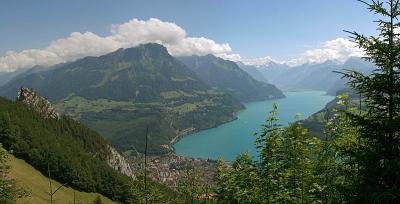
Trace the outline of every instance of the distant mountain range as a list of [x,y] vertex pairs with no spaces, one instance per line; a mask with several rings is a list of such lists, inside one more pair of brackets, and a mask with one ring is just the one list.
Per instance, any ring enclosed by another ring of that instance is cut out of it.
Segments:
[[146,133],[146,127],[149,127],[149,153],[158,154],[172,151],[171,141],[175,141],[181,136],[197,130],[210,128],[231,120],[235,119],[237,112],[245,107],[239,102],[269,99],[283,97],[283,93],[271,85],[257,81],[238,67],[235,63],[212,56],[198,57],[190,57],[179,60],[169,55],[165,47],[158,44],[147,44],[132,48],[123,49],[98,57],[88,57],[72,62],[65,63],[49,67],[37,67],[16,76],[0,88],[0,95],[14,99],[16,90],[22,87],[29,87],[35,89],[39,94],[48,98],[55,106],[58,112],[69,115],[101,133],[109,141],[122,151],[144,151],[144,137]]
[[269,82],[277,86],[279,89],[287,91],[312,90],[318,90],[327,91],[328,94],[335,95],[337,91],[345,87],[346,81],[342,79],[340,74],[333,72],[336,71],[340,71],[352,69],[360,71],[364,73],[370,73],[374,68],[373,64],[360,58],[351,58],[343,64],[331,61],[327,61],[323,63],[315,64],[304,64],[299,66],[291,67],[287,65],[270,62],[266,65],[256,66],[248,66],[242,65],[241,68],[249,73],[259,72]]
[[22,71],[10,72],[0,72],[0,86],[4,85],[5,84],[11,80],[13,78],[18,75],[22,73],[27,70],[20,70]]
[[268,83],[270,82],[265,78],[263,74],[257,67],[250,65],[246,65],[239,61],[240,62],[236,62],[236,63],[241,69],[245,71],[251,76],[255,79],[261,82]]
[[266,81],[258,81],[249,74],[242,70],[236,63],[216,57],[213,55],[208,55],[204,56],[199,56],[181,57],[180,60],[196,73],[198,77],[208,85],[224,92],[232,96],[236,99],[242,102],[259,101],[264,100],[284,97],[283,93],[273,85],[266,83]]

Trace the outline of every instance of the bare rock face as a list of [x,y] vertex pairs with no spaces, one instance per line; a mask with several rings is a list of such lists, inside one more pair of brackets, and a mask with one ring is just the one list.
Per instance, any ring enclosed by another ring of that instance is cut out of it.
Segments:
[[46,118],[59,119],[59,115],[52,106],[50,102],[45,98],[38,95],[33,89],[27,88],[21,87],[23,88],[20,88],[17,94],[17,101],[21,102],[29,106],[36,111],[40,113],[43,118]]
[[107,163],[109,166],[122,173],[123,174],[135,179],[136,178],[134,172],[131,167],[130,165],[124,157],[116,150],[113,147],[109,146],[108,147],[110,151],[110,154],[108,158]]

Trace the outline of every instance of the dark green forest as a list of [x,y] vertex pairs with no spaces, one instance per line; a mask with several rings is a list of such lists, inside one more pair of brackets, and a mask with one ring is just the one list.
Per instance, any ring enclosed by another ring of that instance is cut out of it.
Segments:
[[[59,119],[45,119],[37,112],[20,102],[14,102],[0,97],[0,139],[5,149],[17,157],[23,159],[47,176],[50,170],[52,178],[66,185],[85,192],[98,192],[114,200],[124,203],[137,203],[141,196],[142,189],[138,181],[121,174],[110,167],[105,162],[109,153],[107,146],[107,142],[96,132],[69,118],[64,116]],[[149,187],[158,192],[160,197],[166,199],[173,195],[169,189],[149,180]]]
[[220,90],[230,95],[236,99],[243,102],[259,101],[264,100],[284,97],[283,93],[273,85],[268,83],[262,82],[256,80],[243,70],[234,62],[215,57],[214,55],[208,55],[204,56],[196,56],[180,57],[179,59],[197,74],[197,76],[209,86],[216,87]]

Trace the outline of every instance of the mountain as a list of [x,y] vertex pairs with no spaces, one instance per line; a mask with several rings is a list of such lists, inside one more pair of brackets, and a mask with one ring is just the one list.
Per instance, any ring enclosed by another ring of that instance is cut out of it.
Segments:
[[[350,70],[356,70],[364,74],[369,74],[376,68],[375,65],[370,62],[364,60],[360,58],[356,58],[354,57],[346,61],[343,65],[341,71],[345,69]],[[337,95],[338,93],[336,92],[344,92],[342,91],[346,89],[349,90],[351,89],[346,85],[347,81],[348,80],[342,79],[337,79],[334,83],[331,88],[327,90],[328,94],[333,95]]]
[[197,74],[197,76],[207,84],[232,96],[236,99],[243,102],[257,101],[284,97],[283,93],[273,85],[262,82],[256,80],[247,73],[241,69],[239,67],[236,63],[216,57],[213,55],[208,55],[204,56],[196,56],[180,57],[179,59]]
[[293,67],[284,64],[270,63],[265,66],[259,66],[258,69],[269,82],[276,85],[280,89],[289,91],[308,90],[318,90],[327,91],[328,94],[335,95],[335,92],[345,87],[346,80],[341,79],[341,75],[334,71],[342,71],[345,69],[352,69],[360,71],[364,73],[370,73],[374,68],[373,64],[362,59],[353,57],[353,58],[348,59],[343,65],[333,61],[327,61],[323,63],[317,63],[319,64],[311,63],[305,64]]
[[9,98],[14,98],[15,91],[21,87],[32,87],[41,95],[45,96],[52,102],[59,113],[68,115],[97,131],[121,151],[132,151],[144,152],[144,138],[146,134],[146,127],[149,127],[149,136],[148,153],[153,154],[160,154],[172,151],[171,141],[176,141],[177,137],[196,130],[210,128],[225,122],[235,119],[235,114],[245,107],[228,95],[208,86],[197,77],[196,73],[187,67],[168,53],[165,47],[158,44],[145,44],[133,48],[123,49],[98,57],[87,57],[79,60],[50,67],[45,70],[18,76],[0,88],[0,94]]
[[29,69],[23,69],[17,70],[13,72],[0,72],[0,87],[2,86],[16,77],[20,77],[25,76],[32,73],[43,71],[48,69],[48,67],[44,66],[35,66]]
[[252,77],[258,81],[266,83],[270,83],[268,81],[256,66],[246,65],[241,62],[236,62],[236,63],[240,68],[246,72]]
[[[324,135],[324,129],[327,121],[332,118],[335,113],[334,114],[334,109],[343,109],[343,107],[337,103],[343,99],[341,99],[337,97],[331,101],[321,110],[313,114],[306,119],[302,121],[303,126],[308,129],[316,135],[317,137],[322,138]],[[354,93],[355,92],[348,88],[343,88],[336,92],[337,96],[344,94],[347,94],[353,105],[358,106],[360,99],[359,95]]]
[[1,86],[7,83],[8,82],[13,78],[18,75],[22,73],[22,71],[18,71],[14,72],[0,72],[0,86]]

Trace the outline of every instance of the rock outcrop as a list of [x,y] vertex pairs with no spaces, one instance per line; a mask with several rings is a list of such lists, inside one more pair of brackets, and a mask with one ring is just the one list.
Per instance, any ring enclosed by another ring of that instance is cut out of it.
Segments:
[[130,165],[124,157],[114,148],[110,146],[108,146],[109,150],[110,150],[110,154],[107,161],[107,164],[111,167],[125,175],[130,176],[128,177],[136,178],[134,172],[131,167]]
[[46,118],[59,119],[59,115],[55,110],[49,101],[45,98],[38,95],[33,89],[21,87],[18,92],[16,100],[25,104],[29,106],[36,111],[40,113],[43,118]]

